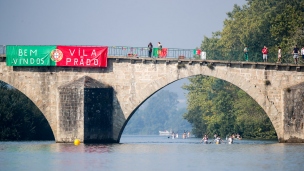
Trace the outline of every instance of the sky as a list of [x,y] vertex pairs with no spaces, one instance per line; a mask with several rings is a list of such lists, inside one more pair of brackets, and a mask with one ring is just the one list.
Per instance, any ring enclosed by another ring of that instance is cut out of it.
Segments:
[[179,48],[192,49],[200,46],[204,36],[210,37],[213,32],[221,30],[223,26],[223,21],[227,17],[226,13],[232,10],[234,4],[242,5],[247,2],[244,0],[141,0],[91,0],[87,1],[73,0],[0,0],[0,45],[92,45],[146,47],[150,41],[155,45],[160,41],[164,47],[171,48]]
[[[246,0],[138,0],[89,0],[87,1],[73,0],[0,0],[0,45],[87,45],[120,46],[146,47],[150,41],[155,47],[159,41],[165,48],[174,48],[193,49],[200,46],[204,36],[211,37],[212,32],[223,30],[223,22],[227,17],[226,13],[232,11],[234,4],[242,5],[246,4]],[[180,98],[184,98],[183,93],[180,87],[187,79],[168,85],[165,89],[177,92]]]

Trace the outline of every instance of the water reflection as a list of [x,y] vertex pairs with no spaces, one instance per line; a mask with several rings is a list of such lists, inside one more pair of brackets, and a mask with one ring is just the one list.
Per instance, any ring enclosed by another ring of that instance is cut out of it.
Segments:
[[62,143],[58,144],[60,143],[56,144],[52,144],[52,152],[65,153],[65,152],[68,153],[105,153],[109,152],[109,145],[97,144],[81,144],[77,146],[76,146],[71,143],[67,144]]

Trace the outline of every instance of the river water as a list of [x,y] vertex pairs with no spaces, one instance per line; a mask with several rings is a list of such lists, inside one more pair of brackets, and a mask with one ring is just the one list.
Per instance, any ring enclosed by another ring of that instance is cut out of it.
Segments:
[[196,171],[213,170],[242,171],[246,170],[251,171],[263,170],[286,171],[304,171],[304,144],[282,144],[275,141],[249,140],[238,140],[233,144],[200,144],[200,139],[196,138],[180,139],[173,139],[162,136],[122,136],[120,144],[81,144],[78,146],[71,144],[59,144],[52,141],[37,141],[15,142],[0,142],[0,171],[6,171],[31,170],[48,171],[67,170],[76,171],[102,170],[109,171],[169,171],[174,170],[183,171],[187,170]]

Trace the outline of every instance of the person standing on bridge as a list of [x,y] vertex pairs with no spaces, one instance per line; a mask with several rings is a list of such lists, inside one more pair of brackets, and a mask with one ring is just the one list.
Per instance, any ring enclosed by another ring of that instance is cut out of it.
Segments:
[[152,55],[153,46],[151,42],[148,44],[148,57],[150,57],[151,59]]
[[248,61],[248,48],[249,47],[245,46],[244,51],[244,56],[246,61]]
[[265,62],[267,62],[268,49],[265,45],[263,49],[262,48],[263,60]]
[[276,62],[281,63],[282,54],[281,49],[281,47],[278,47],[278,61]]
[[159,57],[162,51],[162,45],[159,41],[158,43],[158,57]]
[[162,45],[159,41],[158,43],[158,49],[161,50],[162,50]]
[[295,64],[299,63],[298,62],[299,49],[296,44],[295,46],[292,53],[293,53],[293,56]]

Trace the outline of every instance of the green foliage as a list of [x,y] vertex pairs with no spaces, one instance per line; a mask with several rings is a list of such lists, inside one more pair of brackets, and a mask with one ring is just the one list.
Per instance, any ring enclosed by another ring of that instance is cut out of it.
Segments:
[[[279,45],[282,49],[282,57],[283,62],[291,63],[293,60],[291,54],[294,46],[302,47],[304,44],[304,0],[247,0],[247,5],[242,6],[234,5],[233,10],[227,13],[228,18],[224,22],[223,30],[213,33],[212,38],[204,37],[200,48],[207,53],[207,59],[220,60],[245,61],[243,50],[246,45],[248,46],[249,61],[262,62],[262,56],[261,50],[265,44],[269,48],[268,62],[273,62],[277,61],[277,52]],[[198,76],[190,79],[192,83],[184,88],[189,91],[188,100],[188,111],[184,116],[193,126],[195,136],[200,136],[203,134],[211,134],[218,133],[223,136],[235,132],[240,133],[246,138],[272,138],[277,137],[269,119],[264,112],[247,94],[226,82],[219,81],[214,78]],[[270,82],[266,79],[265,84],[270,86]],[[216,87],[222,87],[218,90]]]
[[304,1],[300,0],[250,0],[242,7],[235,5],[232,11],[227,13],[228,18],[224,22],[224,26],[223,30],[214,33],[211,38],[204,37],[201,47],[202,50],[207,52],[207,59],[227,60],[240,61],[244,61],[243,50],[246,44],[249,49],[249,61],[262,62],[262,55],[261,50],[265,44],[269,48],[268,61],[271,62],[277,61],[277,52],[279,45],[282,49],[284,62],[291,62],[293,61],[291,53],[293,48],[296,44],[300,46],[304,45]]
[[204,76],[195,76],[189,79],[191,84],[183,86],[183,88],[189,91],[188,96],[188,111],[184,116],[193,126],[192,133],[198,137],[200,137],[205,134],[212,135],[216,133],[224,137],[233,133],[239,133],[245,138],[276,138],[276,133],[268,117],[260,106],[250,97],[243,91],[230,83],[212,77]]
[[[243,6],[234,5],[233,10],[227,13],[228,18],[224,22],[224,26],[222,31],[214,32],[211,38],[205,37],[201,45],[201,49],[207,53],[207,59],[218,60],[245,61],[243,50],[245,46],[248,46],[248,51],[249,61],[262,62],[262,55],[261,50],[265,44],[269,49],[268,62],[273,62],[277,61],[277,53],[279,45],[282,50],[282,61],[286,63],[292,63],[293,59],[291,54],[294,46],[302,47],[304,44],[304,0],[247,0],[247,4]],[[190,79],[191,83],[183,88],[189,90],[188,99],[188,112],[183,116],[192,124],[195,135],[200,136],[203,134],[212,134],[217,133],[223,136],[236,132],[241,134],[246,138],[273,138],[277,136],[268,117],[255,101],[248,96],[245,92],[228,83],[209,77],[198,76]],[[265,85],[271,85],[270,81],[266,80]]]
[[14,88],[10,87],[4,82],[0,81],[0,126],[0,141],[15,140],[53,140],[54,138],[53,134],[48,123],[43,115],[35,105],[25,96],[20,92]]
[[178,109],[177,107],[178,103],[177,98],[177,94],[167,91],[162,90],[156,94],[146,101],[148,105],[144,107],[137,110],[129,121],[124,130],[124,134],[135,134],[150,135],[154,135],[159,134],[159,130],[171,130],[175,132],[181,133],[185,130],[191,130],[191,125],[183,118],[183,114],[187,111],[184,109]]

